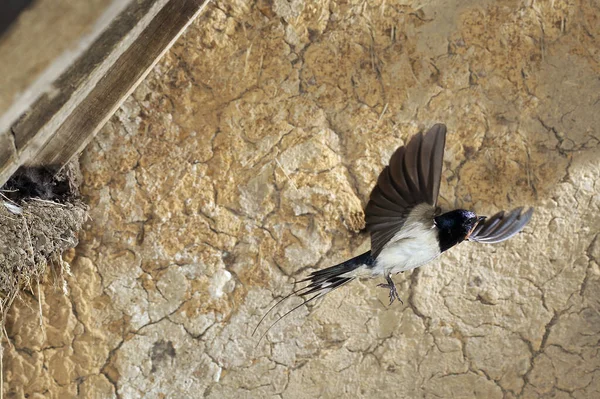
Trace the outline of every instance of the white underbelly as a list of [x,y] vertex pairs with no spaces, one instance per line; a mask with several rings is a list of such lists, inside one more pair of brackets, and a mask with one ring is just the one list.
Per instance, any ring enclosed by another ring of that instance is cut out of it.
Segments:
[[385,246],[377,257],[376,262],[372,270],[373,275],[388,274],[394,274],[403,271],[413,269],[431,261],[441,254],[437,237],[437,229],[424,226],[419,223],[412,225],[406,226]]

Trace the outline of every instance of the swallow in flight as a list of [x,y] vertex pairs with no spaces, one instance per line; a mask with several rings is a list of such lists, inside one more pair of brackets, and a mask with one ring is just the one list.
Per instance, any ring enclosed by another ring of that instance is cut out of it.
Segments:
[[506,213],[502,210],[491,217],[479,216],[470,210],[456,209],[444,213],[436,206],[440,185],[446,135],[446,127],[442,124],[437,124],[424,134],[420,133],[413,137],[406,146],[399,147],[392,155],[389,163],[380,174],[365,210],[366,228],[371,238],[371,249],[365,253],[334,266],[313,272],[309,277],[301,281],[309,284],[285,297],[274,305],[262,318],[254,331],[256,331],[266,316],[281,302],[293,295],[303,297],[305,301],[277,319],[266,331],[263,336],[281,319],[301,306],[317,299],[357,278],[373,278],[382,276],[386,282],[378,285],[389,290],[390,305],[396,299],[402,302],[392,279],[392,275],[419,267],[431,261],[447,250],[466,240],[483,243],[497,243],[508,239],[522,230],[532,217],[533,207],[524,212],[522,206]]

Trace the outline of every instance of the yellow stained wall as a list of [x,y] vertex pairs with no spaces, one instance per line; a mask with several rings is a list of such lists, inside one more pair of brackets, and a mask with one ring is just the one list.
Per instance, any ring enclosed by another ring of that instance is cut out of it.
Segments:
[[[43,289],[44,334],[40,333],[37,303],[27,296],[13,308],[9,331],[14,347],[4,347],[5,392],[53,397],[161,397],[260,398],[278,395],[284,398],[390,397],[497,398],[591,398],[600,396],[600,361],[596,353],[600,328],[600,228],[599,8],[590,1],[337,1],[263,0],[256,2],[215,1],[186,32],[85,151],[82,158],[83,190],[92,210],[78,249],[67,256],[73,265],[68,298],[49,284]],[[250,332],[275,298],[291,292],[293,279],[304,278],[313,267],[327,267],[369,248],[368,238],[361,233],[362,208],[377,177],[394,149],[420,130],[439,122],[446,123],[448,132],[440,205],[461,206],[486,214],[526,204],[537,208],[531,223],[518,237],[496,247],[466,242],[420,270],[395,277],[404,303],[387,306],[387,293],[371,281],[356,282],[327,296],[317,307],[302,308],[277,325],[258,347]]]

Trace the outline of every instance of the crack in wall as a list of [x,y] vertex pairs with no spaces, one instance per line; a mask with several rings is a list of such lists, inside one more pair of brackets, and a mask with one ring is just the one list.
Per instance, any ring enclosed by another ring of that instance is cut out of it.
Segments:
[[[591,395],[598,390],[592,357],[598,275],[593,210],[597,203],[597,167],[587,159],[597,153],[600,142],[589,126],[597,126],[594,115],[581,115],[583,104],[570,99],[571,92],[594,91],[594,85],[553,95],[564,45],[576,48],[569,28],[558,34],[550,18],[566,16],[575,27],[577,20],[560,0],[555,7],[536,10],[522,3],[504,7],[488,4],[435,8],[435,2],[421,4],[418,11],[391,2],[361,5],[270,1],[234,4],[216,1],[179,41],[109,123],[84,156],[85,187],[95,214],[83,235],[76,262],[88,259],[90,269],[68,283],[82,286],[59,307],[76,319],[68,343],[48,344],[42,349],[73,348],[72,359],[83,360],[86,348],[102,347],[97,363],[84,364],[63,387],[76,395],[97,384],[106,384],[107,396],[128,397],[166,393],[209,397],[248,396],[423,396],[536,397],[557,393]],[[376,175],[394,147],[435,120],[445,121],[449,129],[442,196],[447,202],[482,209],[533,203],[537,212],[526,233],[493,249],[462,246],[438,261],[397,280],[408,294],[404,307],[387,307],[373,281],[350,285],[281,323],[259,349],[247,332],[273,299],[289,292],[290,283],[315,268],[329,266],[367,246],[368,236],[355,232],[360,213]],[[41,367],[49,382],[31,394],[59,390],[46,358],[38,361],[25,329],[16,324],[13,339],[24,340],[11,356]],[[151,372],[148,349],[159,339],[169,339],[176,353],[172,362]],[[581,63],[569,62],[580,76],[590,76],[589,56],[579,55]],[[566,386],[562,374],[593,375],[580,386]],[[543,243],[562,241],[572,246],[565,255]],[[565,371],[562,359],[575,359],[583,365]],[[571,336],[566,324],[581,328],[583,333]],[[97,371],[106,381],[85,382]],[[22,310],[14,320],[25,323],[28,315]],[[567,112],[553,110],[568,102]],[[190,389],[176,385],[187,378]],[[471,285],[474,270],[480,285]],[[284,175],[273,161],[283,163]],[[594,36],[585,39],[591,49]]]

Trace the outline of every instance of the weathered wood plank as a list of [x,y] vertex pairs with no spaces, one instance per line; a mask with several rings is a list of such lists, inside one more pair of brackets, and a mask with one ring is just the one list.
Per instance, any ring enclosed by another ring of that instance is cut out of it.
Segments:
[[98,38],[53,84],[54,90],[50,93],[44,93],[19,120],[12,125],[11,131],[14,136],[16,148],[19,153],[26,149],[32,139],[37,136],[39,140],[47,140],[66,119],[68,115],[93,88],[121,54],[136,40],[140,33],[169,0],[142,0],[132,2],[112,22],[107,29]]
[[[17,145],[18,159],[0,168],[0,186],[21,165],[64,165],[82,150],[121,105],[186,28],[200,13],[208,0],[169,0],[144,28],[137,38],[106,70],[91,90],[80,97],[80,101],[70,106],[63,121],[57,126],[52,126],[52,119],[46,120],[44,125],[27,140],[20,141]],[[65,113],[64,107],[56,113]],[[18,130],[26,124],[16,125]]]
[[9,132],[6,133],[8,134],[0,135],[0,165],[4,165],[13,162],[17,159],[17,154],[13,135]]
[[[128,8],[136,7],[140,3],[155,2],[160,0],[92,0],[83,2],[68,0],[54,0],[50,1],[35,1],[14,20],[10,28],[0,36],[0,79],[0,132],[4,132],[20,118],[43,93],[59,94],[61,88],[54,84],[61,75],[94,44],[103,33],[109,30],[112,22]],[[14,0],[4,0],[0,3],[14,3]]]

